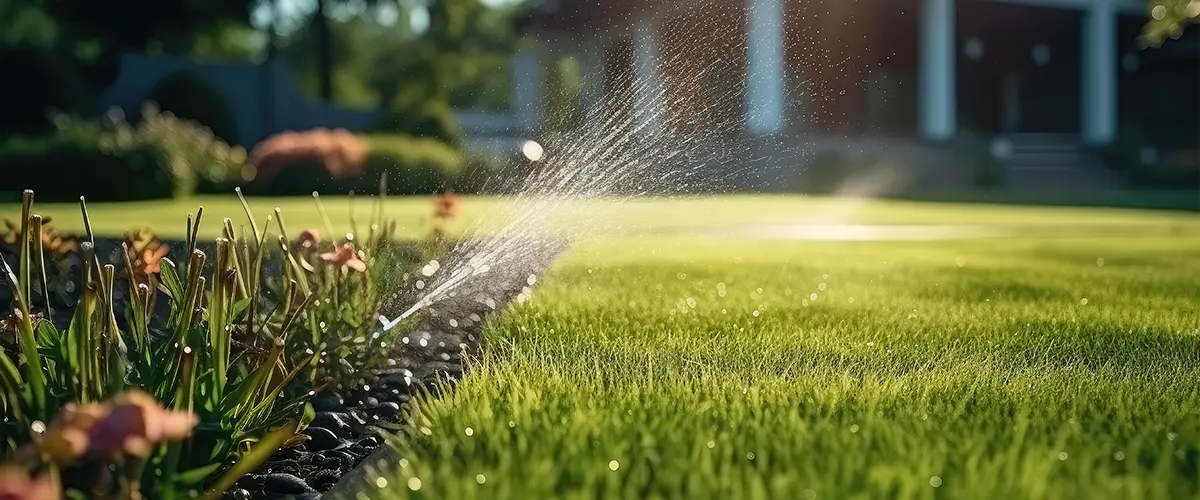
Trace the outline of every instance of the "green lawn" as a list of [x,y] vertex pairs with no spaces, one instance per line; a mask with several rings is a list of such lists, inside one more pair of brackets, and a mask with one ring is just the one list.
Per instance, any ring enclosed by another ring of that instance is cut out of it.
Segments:
[[[371,481],[365,497],[488,498],[888,498],[1098,498],[1185,498],[1200,495],[1200,215],[1182,212],[841,200],[794,197],[727,197],[590,206],[557,220],[566,227],[599,228],[577,244],[541,281],[532,302],[509,310],[489,329],[484,358],[450,396],[421,403],[410,433],[401,442],[401,466]],[[686,231],[754,222],[835,222],[974,225],[1006,229],[1006,238],[923,242],[846,242],[768,241]],[[151,224],[170,236],[182,234],[182,216],[198,201],[212,215],[236,217],[241,209],[229,197],[186,202],[92,206],[97,230],[115,235],[128,226]],[[309,200],[251,200],[261,213],[282,205],[290,228],[322,227]],[[391,200],[386,211],[418,235],[430,206],[425,197]],[[500,200],[469,199],[460,228],[498,211]],[[73,206],[46,206],[61,227],[78,229]],[[327,201],[342,231],[348,214],[344,198]],[[0,217],[12,217],[12,205],[0,209]],[[205,231],[215,235],[215,217]]]
[[[420,404],[421,412],[401,446],[401,466],[372,481],[367,496],[447,498],[889,498],[1099,498],[1182,498],[1200,495],[1200,225],[1196,215],[1115,210],[944,206],[888,202],[861,207],[852,219],[900,222],[968,221],[989,224],[1051,225],[1065,235],[940,242],[772,242],[680,236],[593,239],[576,247],[545,277],[532,302],[509,311],[490,329],[485,358],[451,396]],[[817,208],[818,199],[724,200],[669,205],[651,202],[620,208],[627,220],[653,220],[663,225],[689,211],[693,221],[772,219]],[[1103,237],[1068,237],[1078,225],[1104,226]],[[1159,235],[1143,233],[1155,226],[1175,228]]]
[[[1100,228],[1110,231],[1160,234],[1198,233],[1197,213],[1185,212],[1031,206],[845,199],[802,196],[746,196],[707,198],[645,199],[624,203],[575,203],[555,211],[548,221],[566,227],[582,226],[607,233],[641,234],[697,227],[779,222],[902,224],[986,224],[996,226],[1013,226],[1056,234],[1060,228],[1090,231]],[[89,204],[94,232],[104,236],[117,236],[134,226],[149,226],[165,237],[184,238],[186,215],[204,207],[203,237],[214,238],[221,232],[221,219],[229,217],[238,225],[245,220],[243,208],[234,194],[179,200]],[[309,227],[324,229],[317,207],[310,197],[291,198],[250,198],[249,203],[261,225],[276,207],[280,208],[291,232]],[[427,234],[433,208],[428,197],[389,197],[383,208],[387,216],[399,222],[403,236]],[[504,198],[465,198],[463,212],[453,229],[461,231],[473,228],[486,232],[498,225],[494,219],[503,217],[514,203]],[[371,197],[356,197],[352,205],[347,197],[326,197],[323,201],[336,231],[349,231],[352,214],[357,220],[360,230],[364,230],[377,201]],[[53,218],[53,226],[65,232],[81,232],[85,229],[77,203],[37,203],[36,211]],[[19,220],[20,204],[0,204],[0,220]]]

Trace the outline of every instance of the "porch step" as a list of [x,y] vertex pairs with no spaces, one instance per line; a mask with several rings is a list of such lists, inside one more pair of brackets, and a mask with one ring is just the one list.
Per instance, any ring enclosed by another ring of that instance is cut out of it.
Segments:
[[1102,165],[1084,153],[1078,136],[1063,134],[1015,134],[1007,137],[1013,147],[1007,163],[1006,189],[1014,191],[1051,191],[1060,192],[1114,189],[1121,186],[1121,180]]

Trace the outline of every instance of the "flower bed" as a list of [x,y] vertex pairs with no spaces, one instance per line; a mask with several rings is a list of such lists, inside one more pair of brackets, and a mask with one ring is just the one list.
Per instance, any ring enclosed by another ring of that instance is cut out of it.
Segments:
[[[148,231],[132,231],[119,241],[54,234],[32,210],[32,194],[27,192],[21,221],[11,225],[4,265],[12,307],[0,324],[0,411],[5,415],[3,449],[14,466],[1,471],[9,484],[37,490],[48,479],[54,491],[70,490],[80,494],[172,498],[180,496],[277,498],[288,495],[316,496],[384,442],[378,432],[401,422],[408,399],[422,391],[437,392],[462,375],[464,357],[475,351],[487,316],[521,293],[541,262],[498,270],[463,294],[433,303],[416,319],[388,332],[378,321],[381,308],[417,300],[391,291],[410,290],[416,271],[449,248],[440,226],[457,212],[458,200],[449,194],[436,198],[433,236],[421,241],[395,241],[387,222],[374,220],[365,238],[346,237],[323,243],[313,229],[291,238],[278,210],[262,227],[249,217],[248,228],[238,231],[229,219],[223,220],[223,237],[205,245],[196,238],[203,211],[188,217],[187,241],[161,242]],[[134,428],[121,427],[119,415],[140,415]],[[267,236],[272,227],[282,236]]]

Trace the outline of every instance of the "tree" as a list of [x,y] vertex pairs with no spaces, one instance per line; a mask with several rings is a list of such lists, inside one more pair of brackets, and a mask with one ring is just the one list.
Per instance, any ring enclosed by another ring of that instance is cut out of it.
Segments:
[[[335,11],[324,40],[318,24],[311,19],[298,29],[281,39],[280,54],[296,71],[305,90],[316,96],[346,105],[392,107],[397,106],[412,107],[431,101],[471,105],[470,100],[492,103],[491,107],[502,106],[508,94],[500,91],[480,92],[488,89],[477,84],[486,77],[499,88],[503,86],[508,73],[502,70],[515,39],[511,9],[490,7],[477,0],[431,0],[427,3],[377,3],[357,11]],[[414,29],[408,20],[415,15],[428,18],[428,24]],[[386,6],[395,9],[390,20],[380,15]],[[311,56],[328,49],[328,58]]]

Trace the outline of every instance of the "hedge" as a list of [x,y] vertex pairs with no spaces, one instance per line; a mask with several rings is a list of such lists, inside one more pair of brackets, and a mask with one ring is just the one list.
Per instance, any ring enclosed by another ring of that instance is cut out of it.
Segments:
[[174,178],[159,160],[160,155],[150,148],[136,148],[117,154],[105,152],[100,146],[98,137],[92,139],[76,136],[13,136],[0,143],[0,175],[4,180],[2,190],[17,192],[30,188],[37,192],[39,199],[54,200],[74,200],[81,196],[98,201],[120,201],[170,197],[174,192]]

